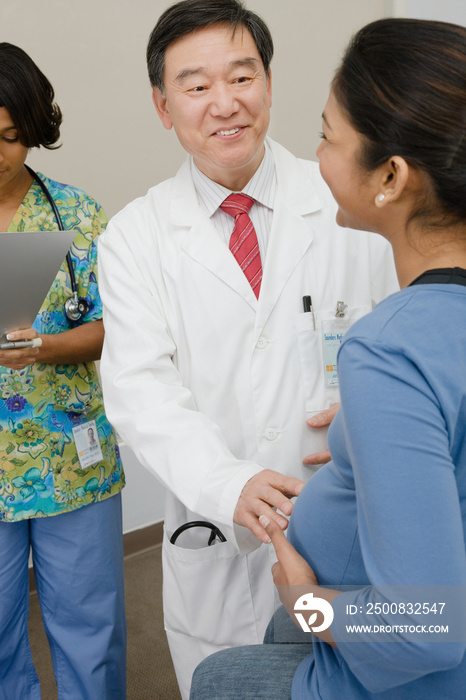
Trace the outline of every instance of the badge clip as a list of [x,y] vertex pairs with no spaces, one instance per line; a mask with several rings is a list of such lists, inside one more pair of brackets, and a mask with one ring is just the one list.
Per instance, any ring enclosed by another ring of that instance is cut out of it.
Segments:
[[338,318],[343,318],[345,315],[346,309],[348,308],[346,304],[342,301],[337,301],[335,316]]

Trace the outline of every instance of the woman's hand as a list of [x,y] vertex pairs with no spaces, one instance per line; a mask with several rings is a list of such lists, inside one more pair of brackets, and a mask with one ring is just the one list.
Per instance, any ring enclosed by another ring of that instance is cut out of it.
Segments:
[[307,562],[296,550],[288,540],[280,527],[273,521],[269,521],[265,516],[261,516],[259,520],[269,536],[272,543],[275,549],[278,561],[272,566],[272,571],[274,582],[277,587],[290,586],[318,586],[317,579],[313,570]]
[[299,597],[307,592],[310,587],[318,586],[317,579],[313,570],[307,562],[295,549],[288,540],[282,530],[274,521],[270,521],[264,516],[260,516],[259,521],[268,534],[275,549],[278,561],[272,567],[272,572],[274,583],[277,588],[281,602],[294,622],[298,625],[297,621],[294,615],[294,606]]
[[0,365],[14,369],[21,369],[35,362],[50,364],[74,364],[94,361],[100,359],[104,335],[103,323],[100,319],[60,333],[39,335],[33,328],[9,332],[7,337],[9,341],[31,340],[39,337],[42,341],[41,347],[32,347],[4,350],[0,350]]
[[[40,347],[29,346],[22,348],[15,348],[0,350],[0,365],[13,369],[21,370],[37,361],[40,350]],[[39,335],[35,329],[31,328],[17,331],[9,332],[6,339],[10,342],[27,341],[35,339],[39,339]]]
[[[339,592],[319,586],[315,573],[309,564],[295,549],[287,539],[285,535],[276,522],[270,521],[264,516],[259,517],[262,527],[266,530],[275,549],[278,561],[272,567],[273,578],[283,605],[294,622],[298,625],[294,610],[296,601],[303,595],[311,593],[314,597],[324,599],[331,605],[336,596],[340,594]],[[316,633],[318,637],[332,646],[336,646],[329,627]]]

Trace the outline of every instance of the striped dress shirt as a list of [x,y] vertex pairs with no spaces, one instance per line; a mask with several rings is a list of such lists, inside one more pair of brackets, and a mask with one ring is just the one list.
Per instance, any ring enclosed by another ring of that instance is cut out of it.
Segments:
[[[276,188],[276,175],[273,156],[266,142],[264,156],[259,167],[251,179],[241,191],[255,200],[250,212],[250,216],[256,232],[263,266],[266,254],[268,241],[272,224],[274,199]],[[218,233],[228,248],[230,239],[234,226],[234,219],[219,208],[224,199],[233,192],[232,191],[214,182],[201,172],[192,159],[191,168],[193,180],[199,203],[211,219]]]

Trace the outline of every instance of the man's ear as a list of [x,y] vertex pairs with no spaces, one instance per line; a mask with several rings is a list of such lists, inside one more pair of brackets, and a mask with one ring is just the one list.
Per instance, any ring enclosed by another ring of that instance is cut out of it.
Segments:
[[152,98],[155,108],[162,123],[164,127],[168,130],[172,128],[173,124],[168,110],[166,98],[160,89],[154,86],[152,90]]
[[268,98],[268,105],[270,109],[272,106],[272,79],[271,70],[269,66],[268,76],[267,74],[266,79],[266,87]]
[[378,192],[375,198],[375,203],[377,207],[382,207],[391,202],[398,200],[404,191],[407,185],[410,173],[410,168],[405,159],[399,156],[392,156],[379,168],[379,179]]

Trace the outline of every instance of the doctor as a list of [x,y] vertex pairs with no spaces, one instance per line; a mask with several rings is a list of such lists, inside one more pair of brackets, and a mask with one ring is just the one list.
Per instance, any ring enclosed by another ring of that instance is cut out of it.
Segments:
[[[272,38],[264,22],[236,0],[184,0],[165,11],[151,34],[147,54],[155,108],[165,128],[173,129],[189,157],[175,177],[156,186],[115,216],[99,243],[99,283],[104,306],[105,341],[101,366],[106,410],[111,421],[139,459],[167,488],[164,551],[164,609],[166,630],[182,695],[188,697],[192,671],[200,660],[217,649],[260,641],[276,605],[271,575],[272,549],[259,545],[269,539],[258,520],[260,515],[272,516],[284,530],[288,521],[273,508],[289,516],[293,497],[325,458],[326,430],[305,425],[313,417],[317,426],[327,423],[339,396],[334,355],[345,329],[397,286],[389,252],[382,239],[339,228],[335,223],[336,207],[315,163],[300,160],[266,137],[271,103]],[[169,542],[180,524],[204,520],[219,528],[227,541],[212,540],[210,528],[193,527]],[[244,193],[247,199],[227,199],[233,193]]]

